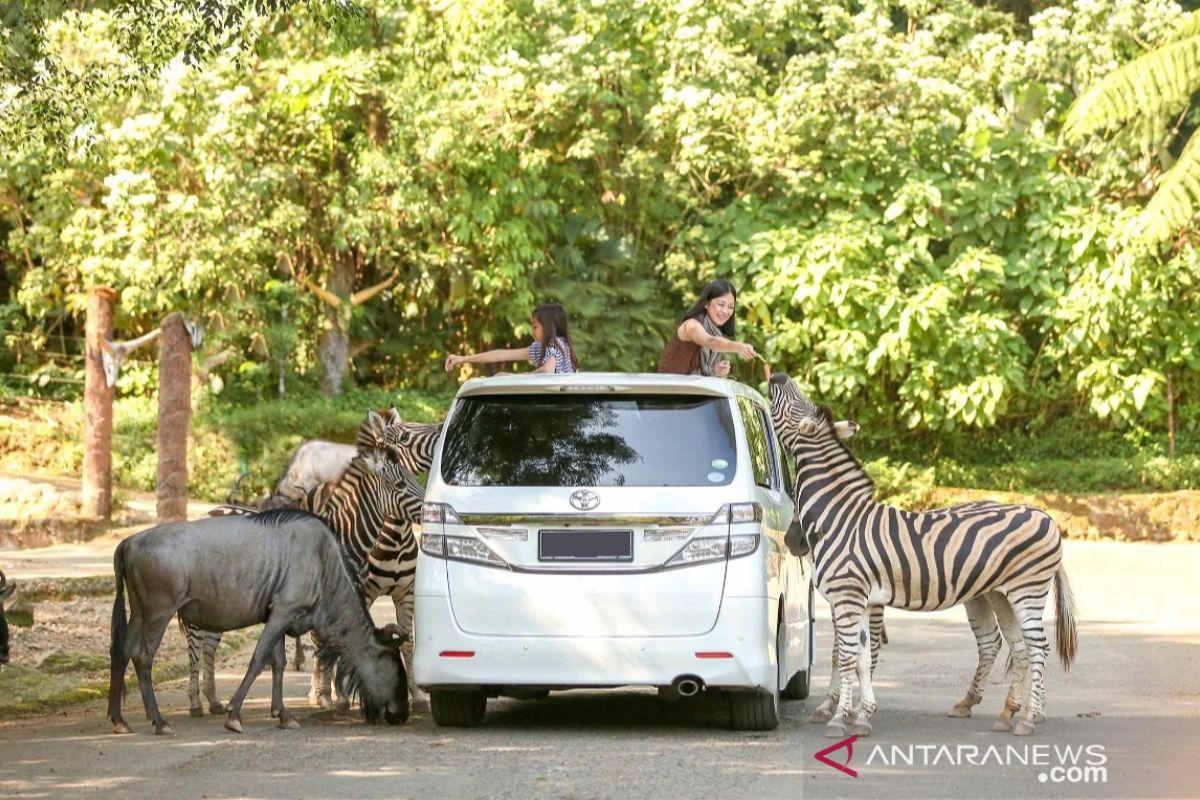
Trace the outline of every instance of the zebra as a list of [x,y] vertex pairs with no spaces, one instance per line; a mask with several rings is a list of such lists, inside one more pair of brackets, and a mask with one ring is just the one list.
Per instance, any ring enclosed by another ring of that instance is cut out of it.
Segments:
[[788,538],[802,535],[813,555],[815,585],[831,606],[836,631],[835,673],[824,708],[837,707],[826,723],[825,736],[843,738],[851,709],[853,673],[857,672],[862,702],[851,728],[855,735],[870,736],[876,705],[870,669],[878,653],[876,630],[882,627],[883,605],[913,610],[937,610],[964,603],[977,642],[978,664],[964,698],[950,710],[950,716],[967,717],[982,698],[982,686],[999,650],[1001,634],[1010,647],[1015,669],[1004,706],[992,729],[1028,736],[1044,718],[1044,673],[1049,647],[1041,617],[1053,583],[1057,608],[1056,647],[1064,668],[1070,668],[1077,646],[1074,600],[1062,562],[1062,541],[1058,527],[1048,513],[1033,507],[982,502],[924,512],[905,512],[875,501],[872,481],[857,460],[834,433],[832,412],[814,405],[786,374],[776,373],[769,382],[773,422],[782,444],[793,453],[798,465],[795,488],[796,519]]
[[[407,635],[411,634],[413,566],[405,563],[410,549],[415,562],[415,541],[411,531],[423,501],[423,489],[398,459],[418,465],[426,458],[425,469],[433,458],[420,449],[412,456],[406,456],[400,448],[412,442],[419,449],[425,447],[419,436],[429,434],[414,424],[415,436],[397,436],[390,428],[401,424],[398,414],[386,417],[370,411],[357,436],[361,455],[338,481],[316,486],[299,502],[300,507],[323,517],[339,537],[359,568],[356,578],[361,592],[376,592],[368,597],[368,603],[389,589],[388,574],[399,588],[390,590],[397,608],[397,618]],[[215,652],[222,635],[184,626],[188,640],[190,673],[189,692],[190,714],[201,717],[204,712],[200,702],[200,672],[203,665],[204,689],[211,713],[222,713],[224,709],[216,695],[214,670]],[[319,664],[314,667],[313,692],[309,699],[325,707],[330,701],[329,681]],[[252,514],[257,509],[229,504],[213,509],[211,515]],[[412,664],[411,642],[403,652],[407,663]],[[413,540],[411,547],[403,542],[405,526],[408,540]],[[415,697],[421,696],[410,680]],[[298,661],[301,649],[297,639]]]
[[[308,440],[301,443],[294,452],[272,495],[261,504],[266,508],[297,507],[306,495],[318,486],[338,480],[362,446],[374,447],[373,436],[360,427],[354,446],[322,440]],[[421,423],[403,422],[395,406],[375,412],[384,420],[384,446],[394,459],[415,475],[428,471],[442,427],[440,423]]]
[[[395,508],[388,508],[372,502],[372,495],[362,491],[354,482],[344,479],[337,484],[326,484],[311,490],[299,506],[325,519],[342,540],[345,547],[360,564],[360,590],[368,606],[385,593],[390,595],[394,605],[399,630],[405,638],[402,650],[406,665],[412,665],[413,591],[418,547],[414,533],[414,524],[419,520],[424,498],[423,488],[413,480]],[[314,667],[309,698],[310,704],[324,708],[332,706],[331,677],[318,661]],[[415,706],[425,701],[423,694],[410,676],[409,687]]]

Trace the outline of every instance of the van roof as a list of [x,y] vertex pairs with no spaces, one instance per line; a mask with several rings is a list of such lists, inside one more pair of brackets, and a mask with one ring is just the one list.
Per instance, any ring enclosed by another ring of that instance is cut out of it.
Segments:
[[690,394],[727,397],[747,396],[759,403],[767,405],[762,395],[755,389],[737,381],[725,378],[657,373],[583,372],[566,375],[542,373],[512,374],[470,379],[460,387],[457,397],[488,395],[558,393],[618,394],[623,393],[639,394],[652,393]]

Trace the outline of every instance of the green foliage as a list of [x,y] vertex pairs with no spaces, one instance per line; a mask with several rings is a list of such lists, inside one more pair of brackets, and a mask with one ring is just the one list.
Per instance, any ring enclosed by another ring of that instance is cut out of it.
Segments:
[[[281,379],[291,396],[319,386],[344,334],[357,385],[446,393],[455,379],[440,368],[446,353],[526,344],[533,305],[554,299],[566,303],[585,370],[651,369],[678,315],[709,278],[728,277],[739,287],[738,330],[778,369],[790,371],[818,398],[891,440],[935,443],[964,433],[1034,435],[1057,420],[1086,418],[1091,432],[1142,430],[1164,439],[1170,386],[1181,443],[1195,442],[1200,330],[1194,309],[1200,261],[1190,240],[1165,254],[1127,234],[1143,200],[1128,191],[1146,176],[1145,141],[1166,131],[1166,119],[1063,152],[1059,136],[1076,91],[1172,36],[1186,19],[1170,0],[1072,0],[1020,18],[969,0],[830,2],[743,0],[619,3],[475,0],[461,3],[362,3],[363,18],[332,26],[328,4],[258,3],[236,19],[228,2],[207,22],[191,10],[139,37],[121,2],[64,11],[48,3],[16,21],[7,41],[27,66],[48,52],[61,63],[38,90],[88,115],[66,151],[33,136],[0,150],[1,323],[5,329],[5,387],[78,375],[79,363],[45,364],[47,344],[81,333],[85,293],[101,283],[119,288],[118,338],[137,336],[177,308],[206,321],[209,337],[196,365],[228,352],[206,378],[204,414],[272,409]],[[210,497],[242,458],[258,464],[254,443],[202,432],[197,474]],[[134,366],[119,388],[121,397],[153,393],[153,370]],[[125,471],[141,486],[153,476],[149,456],[131,457]],[[261,429],[311,433],[285,411]],[[29,131],[43,112],[23,100],[10,107]],[[2,81],[30,97],[27,69]],[[1154,89],[1171,108],[1180,82]],[[256,491],[274,478],[254,473]]]
[[[1063,131],[1068,140],[1077,141],[1092,132],[1132,122],[1141,128],[1144,146],[1163,149],[1178,129],[1167,131],[1166,121],[1188,107],[1192,95],[1200,89],[1200,12],[1193,12],[1181,20],[1166,42],[1111,72],[1082,95],[1069,110]],[[1162,158],[1166,172],[1161,176],[1159,188],[1145,208],[1137,224],[1139,231],[1148,242],[1156,243],[1172,239],[1193,219],[1200,208],[1200,159],[1193,140],[1189,140],[1176,161],[1168,155]]]

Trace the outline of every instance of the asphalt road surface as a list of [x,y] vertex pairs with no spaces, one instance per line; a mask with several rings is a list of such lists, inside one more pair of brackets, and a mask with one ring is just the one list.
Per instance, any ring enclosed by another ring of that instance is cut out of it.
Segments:
[[[827,685],[828,620],[820,618],[818,671],[810,700],[785,703],[783,724],[773,733],[731,733],[723,703],[703,696],[667,705],[647,690],[571,691],[539,701],[492,700],[482,729],[438,729],[426,713],[397,728],[367,726],[357,717],[306,708],[307,673],[288,673],[287,698],[304,725],[300,731],[277,730],[267,714],[269,678],[260,678],[245,711],[246,734],[225,733],[221,718],[189,719],[182,681],[159,686],[159,700],[176,733],[172,738],[151,736],[135,691],[126,702],[134,736],[112,736],[100,702],[49,717],[0,721],[0,797],[380,798],[829,798],[1200,797],[1200,546],[1069,542],[1065,562],[1078,600],[1080,646],[1076,668],[1065,674],[1054,660],[1048,672],[1048,719],[1031,738],[990,732],[1005,689],[993,681],[973,719],[949,719],[944,713],[961,697],[975,662],[974,642],[961,607],[932,615],[888,611],[889,643],[875,677],[879,706],[872,737],[853,742],[848,765],[857,778],[816,760],[815,753],[834,744],[808,717]],[[218,680],[227,699],[244,670],[245,655],[225,661]],[[844,745],[828,757],[846,764]]]

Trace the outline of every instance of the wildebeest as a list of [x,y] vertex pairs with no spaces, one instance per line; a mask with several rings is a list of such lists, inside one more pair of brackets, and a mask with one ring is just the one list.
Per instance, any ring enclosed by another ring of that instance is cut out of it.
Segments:
[[[119,543],[114,556],[116,592],[112,615],[111,666],[108,715],[115,733],[131,732],[121,713],[127,663],[133,660],[147,714],[159,735],[172,732],[157,706],[151,672],[154,657],[166,627],[177,613],[186,622],[203,629],[222,632],[265,623],[246,674],[231,700],[225,728],[241,733],[240,709],[251,684],[269,661],[273,671],[272,710],[282,728],[299,727],[283,704],[284,634],[297,636],[312,630],[320,635],[323,646],[319,658],[328,668],[337,665],[339,692],[359,696],[367,720],[400,724],[409,716],[406,674],[396,645],[376,630],[358,592],[340,543],[322,520],[304,511],[283,508],[246,516],[209,517],[189,522],[170,523],[146,530]],[[250,529],[251,525],[275,527],[266,535]],[[129,593],[129,617],[125,615],[125,591]]]
[[6,664],[9,660],[10,655],[9,650],[9,637],[8,626],[3,606],[3,602],[12,595],[16,588],[15,584],[9,585],[5,576],[0,570],[0,665]]

